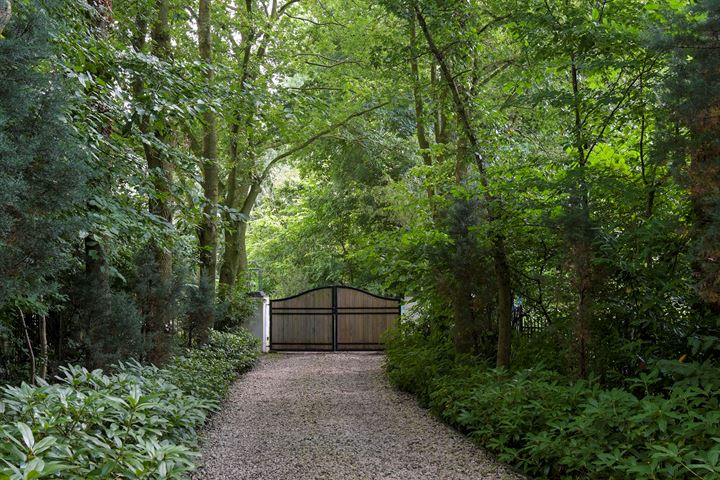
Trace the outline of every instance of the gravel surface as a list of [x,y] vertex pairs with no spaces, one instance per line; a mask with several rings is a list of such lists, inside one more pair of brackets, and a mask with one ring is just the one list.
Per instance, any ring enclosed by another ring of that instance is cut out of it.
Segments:
[[329,354],[275,354],[264,356],[258,366],[235,384],[222,411],[213,418],[205,435],[202,465],[194,476],[195,480],[238,479],[522,479],[494,460],[490,455],[419,407],[413,398],[392,388],[383,374],[383,355],[368,353],[333,353]]

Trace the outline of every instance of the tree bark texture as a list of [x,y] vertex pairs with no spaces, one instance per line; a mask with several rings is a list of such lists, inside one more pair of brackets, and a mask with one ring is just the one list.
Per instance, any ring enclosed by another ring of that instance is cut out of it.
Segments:
[[[204,201],[202,218],[199,228],[199,250],[200,270],[198,283],[201,294],[206,300],[208,304],[215,304],[215,288],[217,264],[217,232],[219,168],[217,158],[217,142],[216,119],[213,111],[209,109],[203,113],[203,135],[202,164]],[[212,55],[211,0],[200,0],[198,15],[198,36],[200,57],[207,67],[206,82],[210,91],[213,82]],[[199,344],[207,343],[209,332],[214,324],[213,312],[207,312],[198,319],[200,323],[196,327],[196,337]]]
[[103,342],[104,338],[108,333],[105,329],[111,315],[112,303],[112,296],[109,273],[106,255],[101,245],[94,236],[90,235],[85,238],[85,264],[83,292],[82,292],[85,339],[88,355],[88,367],[92,369],[104,367],[101,357],[110,352],[105,351],[105,345],[113,342]]
[[588,375],[588,367],[589,345],[591,338],[590,318],[593,301],[593,235],[590,215],[589,192],[587,181],[587,171],[586,145],[584,137],[581,117],[580,92],[580,83],[576,59],[573,55],[571,59],[571,77],[573,97],[575,144],[577,159],[570,195],[570,206],[569,217],[566,223],[567,235],[569,239],[569,251],[577,296],[576,302],[574,331],[575,341],[575,351],[578,375],[583,378]]
[[[420,82],[417,47],[416,20],[414,14],[409,17],[410,29],[410,62],[412,78],[415,110],[416,126],[416,134],[423,161],[426,166],[432,166],[433,162],[432,157],[429,151],[430,147],[430,143],[428,139],[425,121],[425,111],[424,104]],[[434,195],[434,190],[432,186],[428,186],[427,190],[428,197],[431,201]]]
[[693,268],[696,280],[697,292],[713,313],[720,313],[720,223],[717,216],[720,211],[720,145],[717,140],[720,136],[720,107],[712,106],[693,119],[691,126],[693,130],[694,142],[690,167],[690,191],[694,222],[693,226],[695,242]]
[[[154,258],[154,267],[157,278],[157,284],[151,286],[152,292],[148,297],[148,303],[143,308],[146,318],[145,331],[150,341],[150,347],[147,355],[150,362],[160,365],[166,362],[170,354],[173,332],[169,294],[172,287],[173,260],[171,252],[162,245],[153,244],[149,246]],[[156,194],[150,196],[148,203],[149,212],[168,224],[172,225],[173,215],[170,200],[171,196],[172,166],[161,151],[148,143],[144,143],[143,146],[148,168]],[[155,0],[155,16],[151,30],[152,53],[157,57],[165,60],[169,58],[171,49],[169,27],[169,0]],[[152,134],[159,142],[167,143],[170,137],[168,129],[151,129],[146,119],[142,120],[140,128],[143,133]],[[144,46],[146,33],[142,27],[146,27],[146,23],[140,19],[137,23],[140,30],[134,42],[135,49],[141,50]],[[135,94],[140,96],[145,88],[141,78],[135,81]]]

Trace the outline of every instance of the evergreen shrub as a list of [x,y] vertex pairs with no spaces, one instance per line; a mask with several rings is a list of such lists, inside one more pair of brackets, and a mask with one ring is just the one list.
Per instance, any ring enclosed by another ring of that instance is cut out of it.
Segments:
[[388,338],[386,367],[390,380],[401,389],[417,395],[420,401],[446,422],[462,431],[497,455],[499,459],[536,478],[565,479],[581,478],[630,480],[720,478],[720,369],[709,364],[661,362],[637,378],[629,379],[626,388],[605,388],[594,380],[576,380],[542,368],[511,372],[489,369],[484,365],[450,355],[451,345],[447,341],[426,338],[410,329],[400,329]]
[[0,391],[0,479],[60,478],[70,480],[109,478],[141,479],[186,478],[193,469],[197,457],[198,431],[209,415],[219,407],[219,403],[238,374],[251,369],[257,357],[256,340],[247,331],[236,334],[212,333],[210,343],[201,349],[188,351],[163,369],[132,362],[116,364],[109,373],[72,366],[64,368],[56,383],[38,382],[37,386],[23,384],[18,387],[5,386]]

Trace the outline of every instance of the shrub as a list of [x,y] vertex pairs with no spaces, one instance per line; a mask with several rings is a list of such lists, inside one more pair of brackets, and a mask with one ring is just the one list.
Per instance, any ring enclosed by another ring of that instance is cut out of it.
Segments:
[[57,478],[72,480],[103,478],[149,479],[184,478],[194,467],[198,435],[196,430],[218,406],[220,400],[238,374],[250,368],[257,357],[256,345],[248,332],[235,335],[213,333],[211,343],[203,349],[188,352],[163,369],[132,362],[116,365],[110,374],[72,366],[65,368],[55,384],[41,383],[37,386],[4,387],[0,396],[0,434],[4,439],[0,444],[0,479]]
[[211,332],[210,339],[207,345],[201,348],[186,351],[184,355],[175,357],[170,365],[166,370],[168,380],[183,390],[186,394],[209,400],[218,405],[237,375],[251,368],[256,360],[259,349],[257,338],[251,335],[244,329],[235,334],[227,333]]
[[[407,335],[396,334],[389,339],[387,365],[389,378],[401,388],[415,393],[433,412],[498,455],[500,459],[535,477],[559,479],[707,479],[720,478],[720,417],[718,369],[709,365],[662,365],[664,370],[656,369],[629,381],[627,389],[604,389],[595,381],[575,381],[543,369],[529,369],[512,373],[496,370],[444,356],[445,347]],[[698,382],[697,378],[712,379]]]

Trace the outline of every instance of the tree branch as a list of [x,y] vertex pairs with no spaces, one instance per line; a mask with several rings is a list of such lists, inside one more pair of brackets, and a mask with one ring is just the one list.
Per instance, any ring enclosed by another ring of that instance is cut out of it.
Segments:
[[289,13],[285,12],[285,16],[289,17],[289,18],[309,23],[313,24],[317,26],[338,26],[343,28],[347,28],[347,26],[338,22],[330,21],[332,22],[321,22],[317,21],[307,18],[290,15]]
[[264,180],[269,174],[273,166],[282,160],[306,148],[318,140],[349,123],[353,119],[368,114],[385,106],[390,102],[385,102],[352,114],[340,121],[331,125],[327,128],[310,137],[301,143],[274,157],[265,167],[260,177],[260,180]]
[[304,63],[311,66],[315,66],[325,68],[332,68],[344,65],[350,64],[354,64],[361,65],[361,63],[357,61],[351,60],[347,60],[345,61],[341,61],[331,64],[323,64],[314,62],[306,61]]
[[277,10],[277,15],[279,16],[283,14],[288,8],[294,4],[299,3],[300,0],[290,0],[282,6]]
[[594,149],[602,139],[609,124],[614,119],[615,115],[628,98],[633,87],[643,75],[651,71],[657,61],[657,57],[656,57],[646,71],[644,68],[629,84],[616,104],[603,123],[600,131],[585,155],[585,161],[587,161]]
[[479,151],[479,143],[472,126],[470,116],[466,106],[467,101],[465,93],[456,81],[454,76],[451,71],[445,56],[435,42],[424,17],[417,4],[414,8],[416,17],[428,44],[430,50],[433,54],[439,66],[451,93],[454,105],[467,139],[473,149],[473,154],[475,161],[480,173],[483,174],[484,168],[482,156]]

